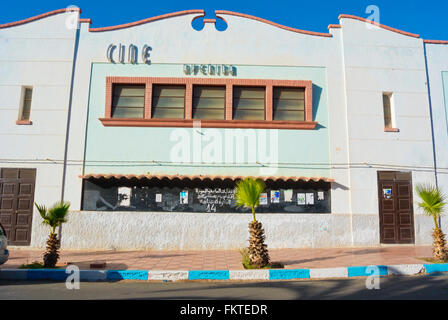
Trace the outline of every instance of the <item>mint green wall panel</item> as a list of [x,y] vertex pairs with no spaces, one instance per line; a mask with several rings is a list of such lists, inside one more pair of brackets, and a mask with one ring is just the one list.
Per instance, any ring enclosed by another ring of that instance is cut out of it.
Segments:
[[[229,175],[320,176],[330,176],[329,135],[326,68],[318,67],[253,66],[245,65],[237,65],[237,78],[248,79],[311,80],[313,84],[313,119],[319,123],[315,130],[275,130],[278,134],[278,164],[268,170],[255,162],[267,163],[259,156],[258,139],[265,133],[268,141],[274,130],[250,129],[246,131],[235,131],[239,137],[245,133],[253,134],[258,138],[255,146],[256,161],[251,161],[246,151],[245,161],[237,161],[235,153],[232,161],[213,163],[172,163],[171,151],[178,142],[169,139],[177,134],[186,134],[193,150],[193,136],[210,140],[202,142],[202,151],[207,152],[221,140],[224,146],[226,141],[226,134],[235,129],[202,129],[190,128],[116,127],[104,127],[98,119],[104,117],[105,107],[105,80],[107,76],[170,77],[185,77],[182,64],[127,65],[100,63],[94,63],[92,67],[89,102],[84,173],[125,174],[174,174],[187,175],[196,174]],[[222,147],[222,161],[226,160],[225,147]],[[190,158],[192,162],[197,153],[192,150]]]

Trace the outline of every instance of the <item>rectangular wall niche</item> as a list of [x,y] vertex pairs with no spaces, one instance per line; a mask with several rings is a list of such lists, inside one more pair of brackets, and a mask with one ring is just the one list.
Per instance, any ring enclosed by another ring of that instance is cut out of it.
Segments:
[[[213,213],[251,213],[250,209],[236,208],[235,203],[235,181],[229,180],[206,180],[202,181],[154,179],[116,179],[91,178],[83,180],[83,191],[82,210],[89,211],[137,211],[160,212],[190,212]],[[330,183],[321,181],[317,182],[301,182],[267,181],[265,191],[261,199],[260,205],[257,209],[257,213],[331,213],[330,192]]]

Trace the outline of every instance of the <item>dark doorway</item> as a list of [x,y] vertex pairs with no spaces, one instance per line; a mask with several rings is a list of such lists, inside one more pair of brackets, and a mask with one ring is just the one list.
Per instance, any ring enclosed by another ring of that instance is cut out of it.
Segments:
[[413,201],[412,192],[412,174],[409,172],[378,171],[378,178],[379,215],[380,221],[380,242],[386,244],[412,244],[415,242],[414,229]]
[[31,240],[31,233],[35,185],[36,173],[36,169],[24,169],[0,168],[0,223],[4,226],[7,236],[8,244],[19,246],[26,246],[30,244]]

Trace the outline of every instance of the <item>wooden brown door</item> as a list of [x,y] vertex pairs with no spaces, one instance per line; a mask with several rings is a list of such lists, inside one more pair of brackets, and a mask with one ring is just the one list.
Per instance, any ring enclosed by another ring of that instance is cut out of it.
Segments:
[[411,244],[415,242],[414,231],[413,201],[412,194],[412,177],[410,173],[392,172],[378,172],[378,186],[379,206],[380,228],[380,242],[387,244]]
[[23,246],[29,245],[31,240],[31,233],[35,183],[36,169],[20,169],[2,168],[0,171],[0,223],[4,226],[7,236],[8,244],[12,245]]

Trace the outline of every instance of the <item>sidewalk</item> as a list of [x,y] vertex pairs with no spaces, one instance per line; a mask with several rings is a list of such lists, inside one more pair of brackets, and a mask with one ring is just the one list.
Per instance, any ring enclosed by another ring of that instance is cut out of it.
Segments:
[[[181,251],[177,250],[163,251],[156,250],[140,251],[103,251],[81,250],[66,250],[62,249],[59,264],[73,263],[81,269],[88,270],[91,263],[107,262],[105,269],[114,270],[243,270],[240,253],[236,250],[223,250]],[[432,257],[432,246],[394,246],[392,247],[367,247],[345,248],[311,249],[269,249],[271,261],[284,263],[285,269],[331,268],[355,266],[417,264],[427,263],[419,258]],[[36,261],[42,261],[43,250],[15,249],[10,247],[10,256],[8,262],[0,266],[0,269],[16,269],[22,264],[26,264]]]

